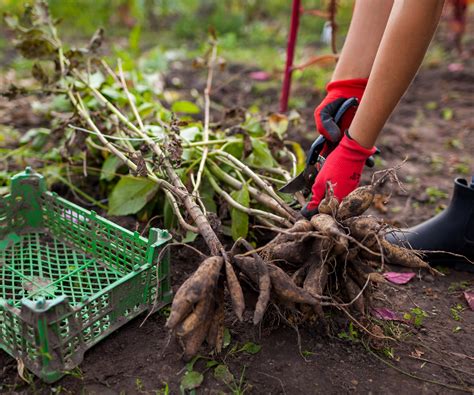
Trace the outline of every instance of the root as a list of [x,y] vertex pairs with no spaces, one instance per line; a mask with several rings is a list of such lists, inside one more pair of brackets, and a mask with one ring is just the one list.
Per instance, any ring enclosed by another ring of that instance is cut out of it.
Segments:
[[223,264],[223,258],[215,256],[206,259],[191,276],[182,285],[177,292],[173,300],[170,315],[166,323],[166,327],[173,330],[177,324],[192,310],[194,304],[199,301],[210,296],[214,289],[218,279],[221,268]]
[[[326,286],[328,278],[328,266],[324,263],[313,263],[309,269],[303,286],[304,289],[309,292],[309,294],[316,298],[320,299]],[[313,308],[316,315],[321,318],[324,318],[324,313],[320,302],[319,304],[314,305]]]
[[324,214],[331,215],[334,219],[338,213],[339,205],[339,201],[334,195],[333,184],[328,180],[326,186],[326,191],[324,199],[320,203],[318,207],[319,213]]
[[[306,322],[312,324],[316,320],[325,322],[325,309],[335,308],[344,312],[350,319],[358,324],[367,322],[366,315],[370,308],[375,288],[386,281],[382,274],[386,263],[417,269],[424,269],[434,274],[439,274],[425,262],[416,251],[389,244],[384,238],[388,226],[375,217],[361,215],[371,204],[376,186],[386,177],[393,177],[392,173],[386,171],[373,185],[358,188],[337,206],[331,195],[332,185],[327,185],[326,213],[320,213],[307,220],[297,220],[289,229],[267,228],[278,235],[266,245],[256,248],[244,240],[238,240],[229,252],[221,251],[222,257],[216,256],[205,259],[196,271],[181,287],[176,294],[166,326],[174,332],[183,346],[185,359],[195,356],[205,339],[209,346],[218,352],[222,349],[224,330],[224,285],[227,284],[235,315],[242,321],[245,308],[243,291],[239,281],[244,279],[258,295],[253,314],[253,325],[261,324],[270,303],[281,313],[284,321],[296,325]],[[375,338],[387,338],[377,334],[380,329],[375,327],[365,331]]]
[[371,205],[375,195],[375,190],[372,185],[368,185],[357,188],[342,200],[337,212],[337,219],[340,221],[350,218],[362,215]]
[[236,275],[234,270],[230,262],[227,259],[225,262],[225,266],[227,285],[230,293],[234,311],[239,320],[242,321],[243,313],[245,309],[245,303],[243,294],[242,289]]
[[296,286],[291,279],[282,269],[277,266],[272,264],[268,264],[268,270],[271,278],[272,288],[279,299],[285,302],[307,304],[313,306],[317,304],[318,300],[302,288]]

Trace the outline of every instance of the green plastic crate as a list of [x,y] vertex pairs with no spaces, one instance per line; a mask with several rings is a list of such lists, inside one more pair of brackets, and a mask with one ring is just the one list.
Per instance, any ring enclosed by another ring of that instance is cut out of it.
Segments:
[[160,250],[171,239],[168,231],[151,228],[148,239],[125,229],[46,190],[44,178],[30,169],[11,178],[11,194],[0,199],[0,347],[13,357],[22,360],[27,368],[46,382],[52,383],[81,363],[85,351],[140,313],[150,308],[156,298],[162,307],[172,299],[169,271],[169,258],[165,253],[158,262]]

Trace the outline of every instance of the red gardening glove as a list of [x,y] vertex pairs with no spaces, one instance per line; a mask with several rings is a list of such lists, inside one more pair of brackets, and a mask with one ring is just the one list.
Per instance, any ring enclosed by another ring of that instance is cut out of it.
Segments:
[[360,102],[367,84],[367,79],[360,78],[356,79],[341,80],[331,82],[326,86],[327,95],[314,111],[314,115],[317,131],[326,138],[329,142],[337,143],[342,137],[341,131],[348,130],[356,112],[356,108],[352,107],[347,110],[343,116],[339,126],[335,123],[334,118],[341,105],[349,98],[354,97]]
[[376,149],[375,147],[368,149],[361,146],[346,133],[338,145],[328,156],[312,187],[312,196],[310,201],[305,205],[301,211],[302,215],[309,218],[318,213],[318,207],[325,194],[326,181],[330,181],[333,185],[335,197],[340,201],[358,186],[364,165],[367,158],[375,153]]

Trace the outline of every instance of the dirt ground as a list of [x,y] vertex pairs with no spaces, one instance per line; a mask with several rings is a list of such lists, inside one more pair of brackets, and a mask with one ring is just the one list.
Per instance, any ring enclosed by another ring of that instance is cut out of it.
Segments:
[[[310,327],[295,328],[279,320],[275,313],[270,313],[261,327],[254,328],[251,323],[251,310],[246,312],[244,323],[229,321],[230,343],[219,356],[203,353],[193,369],[204,373],[204,382],[196,393],[311,394],[379,393],[390,394],[448,394],[474,391],[474,314],[464,301],[463,290],[474,287],[474,274],[446,269],[444,277],[437,278],[421,272],[407,285],[383,287],[384,298],[376,302],[402,314],[417,308],[424,313],[419,327],[403,322],[381,322],[385,331],[398,340],[381,344],[366,344],[367,339],[358,327],[348,327],[347,320],[336,315],[329,333]],[[400,226],[411,226],[428,218],[448,204],[454,177],[469,177],[474,168],[474,66],[472,59],[464,61],[464,70],[450,71],[445,61],[422,69],[385,128],[378,145],[382,153],[378,169],[398,164],[407,156],[407,161],[399,172],[405,190],[387,185],[373,212]],[[0,393],[139,394],[180,393],[179,384],[187,368],[180,358],[181,351],[164,329],[165,313],[152,315],[141,327],[144,316],[140,316],[88,351],[81,366],[50,387],[37,379],[28,385],[17,375],[17,362],[4,352],[0,352]],[[223,105],[245,105],[244,96],[261,92],[245,71],[225,86],[219,96]],[[172,252],[172,279],[175,289],[198,266],[197,256],[183,249]],[[308,130],[312,130],[312,108],[302,110],[303,124],[290,131],[290,137],[309,145]],[[211,360],[227,366],[234,378],[225,384],[206,365]],[[319,98],[313,91],[296,86],[294,93],[315,104]],[[263,105],[274,105],[279,93],[273,87],[263,95]],[[244,350],[248,341],[262,346],[254,355]],[[370,179],[371,170],[364,175],[365,183]]]

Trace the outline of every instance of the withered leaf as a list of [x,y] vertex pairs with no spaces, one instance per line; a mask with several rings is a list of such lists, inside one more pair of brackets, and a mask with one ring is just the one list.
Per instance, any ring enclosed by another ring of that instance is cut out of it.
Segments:
[[57,48],[53,40],[49,37],[40,29],[32,28],[22,34],[20,39],[16,43],[16,47],[25,58],[30,59],[35,59],[52,60],[59,55],[57,53]]
[[102,44],[104,37],[104,30],[103,28],[99,28],[94,34],[91,39],[87,47],[87,48],[90,52],[95,53],[99,48]]
[[129,159],[137,166],[137,170],[130,172],[135,176],[146,177],[147,175],[147,169],[145,160],[141,151],[134,151],[129,155]]
[[35,63],[32,68],[32,74],[35,79],[43,85],[47,85],[49,81],[49,80],[48,76],[39,63]]

